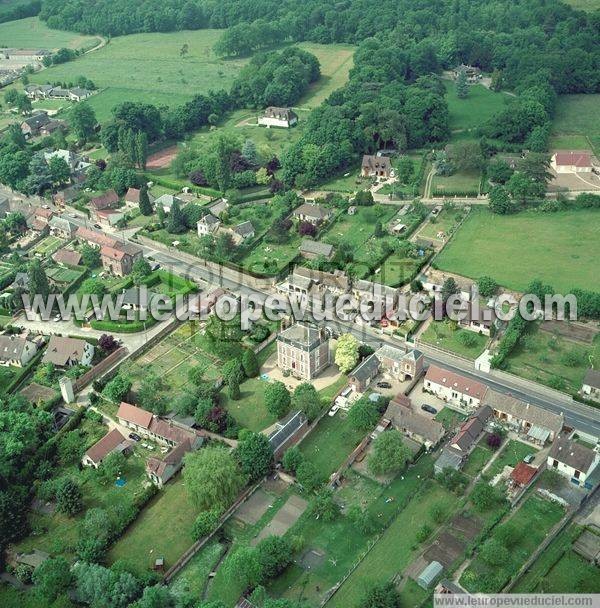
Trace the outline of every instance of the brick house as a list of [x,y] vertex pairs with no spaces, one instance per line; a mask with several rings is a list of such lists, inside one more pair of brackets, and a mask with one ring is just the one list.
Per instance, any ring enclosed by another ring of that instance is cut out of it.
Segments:
[[136,261],[143,258],[143,251],[140,247],[128,242],[120,241],[113,245],[106,245],[101,248],[100,253],[103,268],[117,276],[126,276],[131,273],[132,267]]
[[297,378],[308,381],[318,376],[320,372],[330,365],[330,359],[329,338],[322,329],[301,323],[297,323],[279,332],[277,339],[278,367],[284,371],[288,371]]

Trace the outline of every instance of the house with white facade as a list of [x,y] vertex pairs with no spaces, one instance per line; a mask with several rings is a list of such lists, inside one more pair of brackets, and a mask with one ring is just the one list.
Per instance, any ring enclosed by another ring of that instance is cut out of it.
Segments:
[[559,174],[570,173],[588,173],[592,171],[592,157],[591,152],[586,150],[580,151],[571,151],[559,150],[552,155],[551,162],[551,166],[554,171]]
[[588,489],[592,489],[588,479],[592,473],[600,463],[600,454],[594,450],[563,436],[556,439],[552,446],[549,454],[547,458],[547,466],[570,480],[573,484]]
[[593,401],[600,402],[600,371],[589,368],[585,375],[580,393],[584,398]]
[[446,402],[449,406],[464,412],[472,412],[481,405],[488,389],[486,385],[448,370],[432,365],[427,369],[425,377],[423,390],[433,394]]
[[0,335],[0,365],[7,366],[24,367],[34,357],[38,349],[37,344],[27,338],[11,335]]
[[267,107],[264,112],[263,116],[258,118],[258,124],[262,126],[266,126],[267,128],[276,127],[288,128],[298,123],[298,116],[291,108],[271,107]]
[[198,236],[206,236],[211,234],[215,232],[219,227],[221,223],[219,218],[209,213],[200,219],[197,223],[197,232]]

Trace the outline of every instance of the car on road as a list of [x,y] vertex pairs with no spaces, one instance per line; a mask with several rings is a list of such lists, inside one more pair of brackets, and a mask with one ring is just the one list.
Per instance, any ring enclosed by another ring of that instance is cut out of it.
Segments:
[[534,460],[535,456],[535,454],[531,453],[527,455],[526,455],[523,460],[526,464],[530,464]]
[[151,264],[151,271],[155,271],[159,269],[160,269],[161,266],[160,263],[156,263],[158,262]]
[[428,404],[422,404],[421,407],[422,410],[431,414],[435,414],[434,415],[438,413],[437,409],[432,406]]
[[391,389],[392,387],[391,383],[386,381],[381,381],[376,383],[378,388]]
[[100,229],[103,227],[100,224],[96,223],[92,225],[94,226],[94,228]]
[[138,442],[142,439],[141,438],[138,434],[132,432],[127,436],[131,439],[137,442]]

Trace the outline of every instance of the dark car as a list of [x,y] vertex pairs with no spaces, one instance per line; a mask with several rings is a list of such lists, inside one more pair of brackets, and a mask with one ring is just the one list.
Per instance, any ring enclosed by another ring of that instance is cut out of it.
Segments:
[[377,383],[377,386],[378,388],[391,389],[392,387],[391,383],[390,383],[386,381],[381,381]]
[[127,436],[131,439],[137,442],[138,442],[142,439],[141,438],[138,434],[132,432]]
[[432,406],[427,404],[423,404],[421,407],[422,410],[431,414],[438,414],[437,409]]
[[100,229],[103,227],[100,224],[96,223],[92,225],[94,226],[94,228]]

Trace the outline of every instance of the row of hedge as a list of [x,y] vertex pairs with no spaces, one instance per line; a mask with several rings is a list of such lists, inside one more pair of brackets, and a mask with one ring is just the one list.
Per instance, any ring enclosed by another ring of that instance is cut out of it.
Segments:
[[491,367],[496,368],[501,367],[510,353],[511,353],[518,344],[521,338],[527,329],[529,323],[518,312],[510,321],[507,329],[499,344],[498,352],[491,358]]

